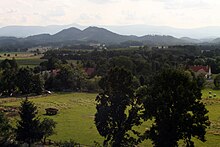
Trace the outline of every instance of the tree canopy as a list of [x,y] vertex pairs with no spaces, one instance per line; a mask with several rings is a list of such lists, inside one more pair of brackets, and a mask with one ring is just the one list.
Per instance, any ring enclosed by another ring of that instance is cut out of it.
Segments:
[[209,124],[209,119],[207,115],[208,111],[205,107],[201,100],[201,90],[198,86],[195,79],[191,79],[184,71],[180,70],[170,70],[165,70],[152,78],[150,83],[142,88],[139,92],[142,96],[144,100],[144,119],[150,119],[154,121],[154,122],[149,131],[146,131],[146,138],[150,138],[153,142],[156,147],[171,147],[178,146],[178,141],[183,139],[187,146],[194,146],[192,139],[193,136],[204,142],[205,140],[206,129]]
[[[97,104],[96,108],[97,112],[95,115],[95,123],[98,130],[101,136],[105,137],[105,141],[104,141],[103,145],[110,145],[114,147],[123,146],[129,146],[134,145],[138,143],[138,141],[135,137],[138,133],[131,128],[135,125],[140,125],[140,118],[138,112],[140,109],[139,101],[136,98],[134,94],[134,90],[132,82],[133,78],[132,74],[124,69],[119,68],[115,68],[110,70],[107,76],[103,77],[100,82],[100,87],[103,91],[96,97]],[[131,132],[133,132],[133,136]]]

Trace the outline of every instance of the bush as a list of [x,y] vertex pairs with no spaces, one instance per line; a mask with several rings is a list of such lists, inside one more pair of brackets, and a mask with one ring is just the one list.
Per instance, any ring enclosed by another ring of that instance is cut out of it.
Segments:
[[68,141],[63,141],[65,142],[61,141],[56,144],[58,145],[56,146],[63,147],[80,147],[80,144],[74,141],[75,140],[72,140]]
[[4,114],[4,112],[3,114],[0,110],[0,146],[4,145],[3,144],[7,143],[9,139],[11,134],[12,134],[12,131],[11,133],[12,129],[10,125],[9,126],[9,121]]
[[218,75],[214,78],[214,84],[216,88],[220,88],[220,74]]

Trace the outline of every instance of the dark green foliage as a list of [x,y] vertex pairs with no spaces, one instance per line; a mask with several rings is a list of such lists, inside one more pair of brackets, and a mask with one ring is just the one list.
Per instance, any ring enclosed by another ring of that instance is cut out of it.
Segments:
[[196,77],[197,85],[201,88],[203,88],[205,86],[206,80],[204,75],[202,74],[201,74]]
[[220,74],[218,75],[214,78],[214,84],[216,88],[220,88]]
[[47,60],[49,61],[45,61],[41,63],[40,64],[41,68],[44,69],[51,70],[55,69],[60,68],[61,65],[63,64],[67,64],[67,61],[65,60],[61,60],[57,58],[56,59],[56,55],[51,57]]
[[138,113],[140,109],[140,103],[134,94],[134,90],[132,82],[133,81],[133,77],[130,72],[120,68],[115,68],[110,70],[107,76],[101,79],[100,83],[100,87],[103,92],[99,93],[96,99],[97,103],[96,110],[97,108],[97,112],[95,115],[95,123],[98,130],[101,136],[105,137],[103,146],[110,145],[114,147],[125,146],[133,146],[139,143],[135,136],[140,134],[131,128],[136,125],[140,125],[140,119]]
[[14,91],[16,90],[16,86],[14,78],[15,80],[16,76],[16,73],[14,71],[9,69],[10,70],[4,70],[1,76],[0,84],[0,88],[3,95],[10,96],[11,96]]
[[9,126],[9,122],[8,120],[1,111],[0,113],[0,146],[6,142],[7,142],[7,141],[9,138],[12,132],[12,129],[10,125]]
[[43,134],[43,139],[45,144],[46,140],[46,138],[54,134],[55,134],[54,128],[55,129],[57,123],[54,121],[53,120],[53,119],[48,118],[44,118],[44,119],[41,123],[40,128],[41,126],[41,130]]
[[208,112],[204,105],[201,101],[201,90],[198,86],[195,80],[190,79],[188,75],[184,71],[178,70],[165,70],[154,77],[151,81],[148,87],[143,87],[138,93],[145,99],[144,104],[145,109],[144,114],[144,119],[152,119],[154,122],[152,126],[149,131],[146,131],[146,138],[150,138],[153,142],[154,146],[159,147],[171,147],[178,146],[178,141],[183,139],[187,146],[194,146],[192,139],[193,136],[204,142],[205,140],[206,129],[209,124],[209,119],[207,115]]
[[21,90],[22,94],[29,94],[31,93],[42,94],[42,93],[44,89],[44,81],[43,77],[39,74],[34,74],[32,69],[28,68],[20,68],[16,76],[16,85],[18,88],[20,92]]
[[33,81],[32,83],[33,77],[33,73],[32,69],[28,68],[21,68],[18,72],[18,74],[16,76],[17,81],[16,82],[19,89],[22,93],[23,94],[27,94],[31,93],[31,91],[33,87]]
[[2,70],[1,76],[0,79],[0,90],[3,95],[10,96],[15,92],[16,88],[15,80],[18,68],[18,66],[15,60],[16,59],[10,60],[6,59],[0,63],[0,67]]
[[123,56],[118,56],[120,57],[115,57],[110,60],[110,66],[113,67],[120,67],[130,71],[131,72],[133,72],[134,65],[132,61],[129,57]]
[[36,74],[32,76],[32,84],[33,88],[32,86],[32,92],[38,94],[39,95],[40,93],[41,95],[44,90],[44,86],[45,82],[43,78],[40,74]]
[[41,140],[43,138],[43,134],[40,125],[41,124],[38,118],[36,117],[37,113],[37,107],[31,102],[27,99],[23,101],[22,100],[19,110],[20,119],[17,124],[16,133],[16,140],[21,142],[22,143],[28,143],[29,145],[29,146],[34,143]]
[[8,69],[12,69],[17,70],[18,69],[18,65],[14,57],[12,60],[7,59],[3,60],[0,64],[0,68],[4,70]]
[[32,69],[27,67],[28,68],[22,68],[18,69],[18,66],[16,61],[14,58],[11,60],[6,59],[0,63],[0,68],[2,69],[0,73],[0,92],[4,95],[8,96],[12,96],[20,92],[23,94],[28,94],[32,93],[41,94],[44,89],[44,81],[41,75],[39,74],[34,74]]
[[64,90],[79,91],[82,87],[82,83],[84,82],[85,76],[84,72],[80,69],[76,67],[73,67],[69,65],[62,65],[59,71],[57,71],[57,75],[53,76],[50,77],[46,82],[46,88],[49,89],[61,91]]

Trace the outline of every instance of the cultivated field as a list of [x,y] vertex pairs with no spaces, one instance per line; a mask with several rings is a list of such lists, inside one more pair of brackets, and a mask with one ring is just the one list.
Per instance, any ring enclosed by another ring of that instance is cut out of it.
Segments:
[[[32,98],[31,99],[38,107],[39,111],[39,115],[41,118],[45,117],[49,117],[53,119],[58,123],[56,130],[57,134],[49,138],[57,141],[64,140],[68,140],[72,139],[82,144],[87,145],[93,145],[95,141],[101,143],[103,139],[98,133],[94,124],[94,115],[96,111],[95,106],[95,100],[96,94],[80,93],[56,93],[51,95]],[[209,111],[209,115],[211,122],[211,126],[208,130],[207,136],[207,142],[205,143],[196,140],[196,146],[203,147],[220,147],[220,91],[213,91],[217,94],[217,98],[203,98],[204,103],[208,106],[206,106]],[[0,103],[5,106],[13,106],[18,107],[20,103],[20,99],[12,98],[8,99],[0,99]],[[44,109],[49,107],[54,107],[59,109],[58,115],[54,116],[44,116],[45,112]],[[150,126],[150,122],[148,122],[137,128],[139,130],[144,130]],[[146,141],[139,146],[151,146],[151,141]],[[206,97],[208,95],[209,89],[203,91],[203,97]],[[16,118],[11,121],[15,122],[14,120],[18,118]]]

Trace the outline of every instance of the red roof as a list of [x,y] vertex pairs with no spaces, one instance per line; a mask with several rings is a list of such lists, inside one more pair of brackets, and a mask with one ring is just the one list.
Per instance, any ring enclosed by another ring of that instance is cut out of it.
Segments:
[[86,68],[84,69],[87,74],[87,75],[91,76],[95,71],[95,68]]
[[209,71],[209,67],[207,66],[189,66],[189,70],[190,69],[195,72],[200,71],[198,70],[203,70],[208,73]]

